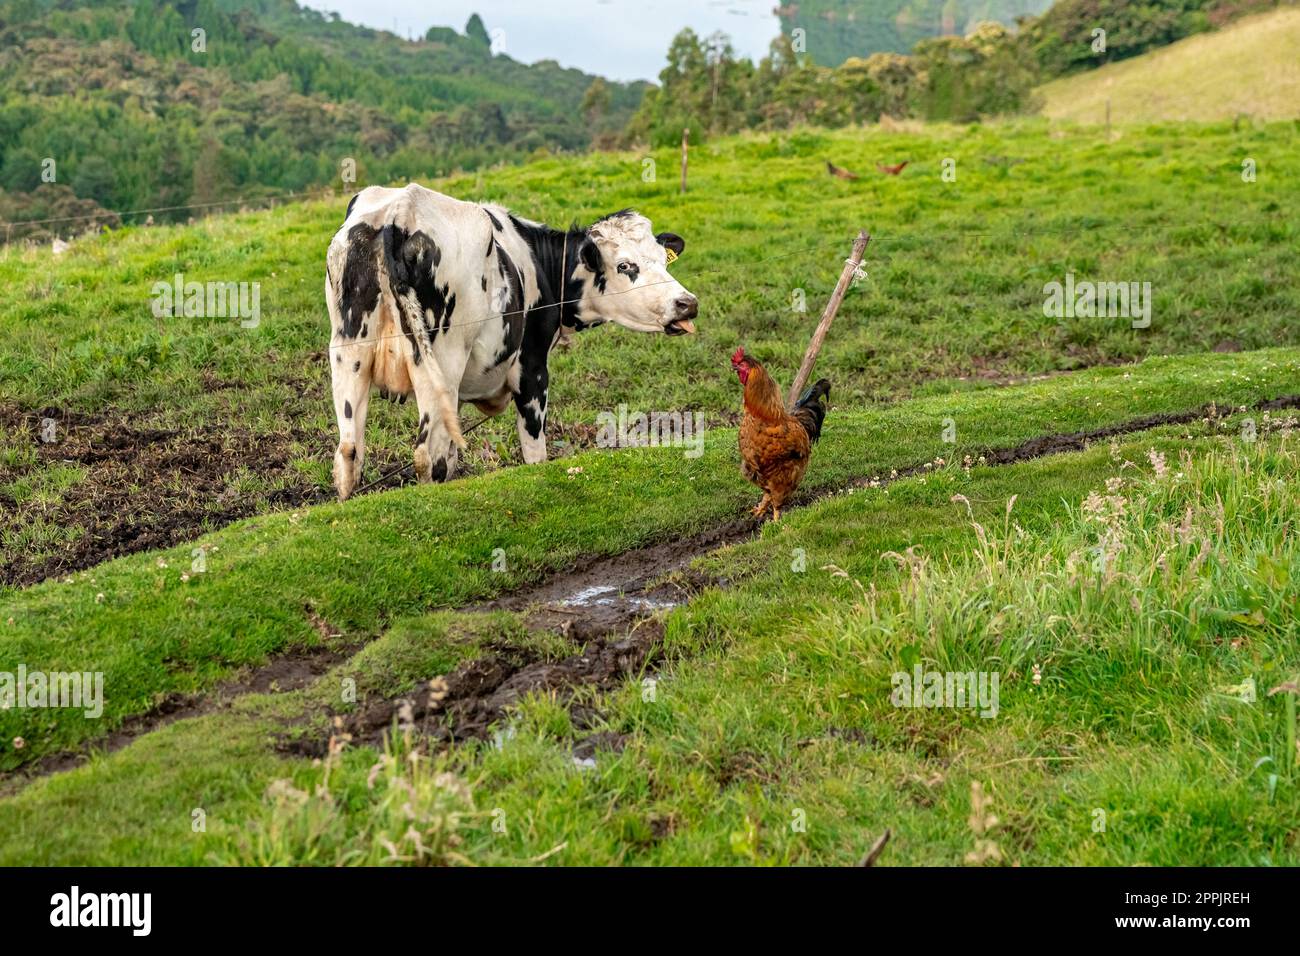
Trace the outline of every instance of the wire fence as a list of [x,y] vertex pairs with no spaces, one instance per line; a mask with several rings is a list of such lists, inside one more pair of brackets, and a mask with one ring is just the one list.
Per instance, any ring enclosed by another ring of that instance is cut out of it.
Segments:
[[[1100,228],[1112,227],[1123,228],[1126,235],[1193,229],[1216,228],[1221,229],[1270,225],[1292,228],[1281,210],[1276,216],[1268,218],[1203,218],[1193,222],[1154,222],[1138,226],[1115,219],[1087,217],[1086,221],[1063,224],[1036,224],[1028,228],[1020,226],[998,230],[955,229],[943,233],[943,222],[929,223],[929,228],[941,230],[941,241],[960,242],[971,239],[987,239],[995,241],[1022,241],[1044,236],[1087,235]],[[144,215],[160,212],[336,198],[340,196],[332,187],[242,197],[204,203],[184,204],[53,218],[0,222],[7,230],[17,226]],[[811,258],[830,250],[842,254],[854,240],[854,233],[831,238],[784,252],[745,261],[744,269],[748,272],[769,263],[798,257]],[[931,244],[936,237],[918,232],[871,237],[873,249],[893,243]],[[456,319],[456,326],[477,325],[527,314],[539,307],[535,304],[510,311],[492,311],[482,318]],[[671,278],[643,283],[627,289],[603,293],[607,296],[627,295],[679,281]],[[692,271],[691,281],[738,271],[732,264]],[[366,345],[409,336],[407,331],[366,338]],[[561,298],[545,307],[561,307],[580,303],[583,298]],[[329,355],[327,347],[301,354],[316,357]],[[842,258],[837,254],[834,261],[839,264]]]

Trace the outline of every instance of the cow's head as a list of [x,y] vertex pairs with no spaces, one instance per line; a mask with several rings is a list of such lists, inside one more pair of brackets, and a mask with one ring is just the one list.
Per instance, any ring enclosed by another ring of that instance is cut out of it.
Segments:
[[667,268],[668,250],[679,256],[684,248],[684,239],[672,233],[654,234],[649,219],[628,209],[602,219],[589,228],[580,246],[574,278],[580,281],[582,289],[577,318],[586,325],[610,321],[634,330],[679,335],[696,331],[692,320],[698,313],[698,300],[670,275]]

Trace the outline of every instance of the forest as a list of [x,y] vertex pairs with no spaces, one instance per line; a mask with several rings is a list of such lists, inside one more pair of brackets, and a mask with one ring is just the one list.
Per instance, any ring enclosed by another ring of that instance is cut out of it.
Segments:
[[[1129,57],[1223,24],[1238,15],[1278,5],[1275,0],[1061,0],[1039,16],[1018,15],[1032,0],[894,1],[870,14],[847,0],[779,6],[783,28],[759,63],[737,56],[727,36],[683,30],[673,40],[657,84],[611,82],[547,60],[526,66],[492,49],[489,28],[476,13],[461,32],[436,26],[414,42],[282,0],[0,0],[0,217],[5,239],[48,239],[133,222],[181,220],[328,187],[344,194],[367,184],[439,176],[552,153],[674,143],[688,127],[693,141],[739,131],[873,123],[882,118],[964,122],[1037,109],[1036,88],[1047,80]],[[888,35],[866,28],[883,17],[891,24],[934,24]],[[1093,39],[1098,24],[1105,24],[1105,43]]]
[[[0,221],[7,223],[104,213],[93,226],[118,223],[106,210],[150,210],[155,219],[185,219],[222,205],[334,184],[339,190],[411,176],[435,176],[546,152],[583,150],[621,128],[638,104],[644,85],[609,82],[548,61],[526,66],[491,50],[488,28],[476,14],[463,34],[435,27],[417,42],[351,24],[285,0],[192,0],[180,4],[145,0],[0,0]],[[9,238],[66,234],[86,227],[83,219],[9,228]]]

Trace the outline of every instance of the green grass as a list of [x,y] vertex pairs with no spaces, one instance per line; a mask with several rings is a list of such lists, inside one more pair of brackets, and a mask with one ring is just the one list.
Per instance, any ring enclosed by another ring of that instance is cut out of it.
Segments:
[[[504,470],[435,487],[413,487],[328,506],[252,518],[177,548],[122,559],[14,594],[0,604],[0,659],[25,662],[29,670],[104,672],[108,698],[102,719],[87,720],[49,709],[0,711],[0,768],[6,769],[105,733],[126,717],[148,711],[171,694],[201,691],[243,666],[289,648],[321,642],[309,614],[317,614],[351,641],[371,637],[399,615],[478,600],[591,556],[703,531],[740,515],[756,495],[738,473],[734,429],[711,430],[698,459],[669,448],[593,452],[545,465]],[[1003,390],[918,399],[873,413],[835,409],[804,488],[829,490],[943,457],[954,461],[989,447],[1007,447],[1044,433],[1095,428],[1141,415],[1188,410],[1212,401],[1237,407],[1293,391],[1300,378],[1300,357],[1293,348],[1240,355],[1151,360],[1135,367],[1106,369]],[[491,570],[497,547],[507,556],[506,572]],[[948,422],[957,430],[953,445],[941,440]],[[194,570],[198,548],[206,571]]]
[[[1296,675],[1297,519],[1295,428],[1261,425],[1257,443],[1243,442],[1240,419],[1162,429],[1084,452],[1001,468],[959,467],[831,498],[793,512],[754,541],[713,554],[700,569],[732,581],[671,612],[653,700],[637,676],[597,702],[606,728],[629,735],[622,752],[598,751],[594,769],[575,768],[569,748],[582,735],[554,700],[535,695],[514,712],[501,742],[466,746],[414,765],[339,741],[324,767],[275,755],[271,742],[286,731],[328,736],[329,727],[301,716],[336,695],[341,676],[363,672],[362,695],[402,688],[464,658],[462,615],[405,621],[305,692],[241,698],[230,711],[173,724],[83,768],[36,782],[0,803],[0,861],[6,863],[385,862],[394,833],[392,792],[418,792],[420,826],[436,836],[425,862],[523,863],[541,857],[562,864],[854,863],[886,826],[894,832],[884,863],[960,865],[977,846],[968,824],[971,782],[981,783],[1000,822],[987,833],[1003,863],[1038,864],[1294,864],[1300,860],[1297,774],[1283,698],[1265,692]],[[988,720],[965,710],[893,707],[890,675],[920,663],[927,669],[1000,671],[999,715]],[[1096,564],[1095,549],[1103,534],[1123,543],[1113,563]],[[513,625],[501,616],[474,624],[481,638]],[[1249,677],[1260,691],[1248,704],[1233,690]],[[793,569],[794,549],[804,549],[806,571]],[[1169,463],[1161,476],[1150,452]]]
[[[690,192],[678,195],[673,152],[656,151],[657,181],[643,182],[642,155],[627,153],[560,158],[430,184],[460,198],[501,201],[522,214],[554,223],[580,222],[631,204],[688,241],[674,272],[701,300],[700,336],[670,340],[606,326],[586,333],[552,357],[553,436],[564,441],[622,402],[637,410],[701,410],[714,422],[734,420],[739,402],[725,359],[742,342],[788,383],[859,227],[872,231],[865,279],[849,294],[819,363],[841,402],[853,405],[983,386],[1008,379],[1171,353],[1295,344],[1300,283],[1292,249],[1298,242],[1294,182],[1300,167],[1300,133],[1292,123],[1234,131],[1228,124],[1134,129],[1122,142],[1105,144],[1092,132],[1027,123],[886,132],[878,128],[733,137],[698,147],[692,155]],[[293,425],[315,438],[294,452],[300,469],[324,489],[336,438],[324,354],[328,335],[321,288],[325,246],[344,216],[345,197],[210,219],[189,227],[133,228],[83,242],[57,260],[43,248],[0,259],[0,281],[11,293],[0,313],[0,400],[33,410],[55,405],[90,412],[120,411],[139,426],[218,428],[232,422],[263,436]],[[1156,306],[1150,329],[1134,329],[1125,319],[1057,319],[1043,316],[1043,286],[1069,272],[1082,279],[1151,281]],[[261,282],[261,325],[244,330],[234,318],[155,318],[149,292],[179,272],[190,281]],[[409,461],[416,419],[413,409],[379,402],[368,426],[372,478],[385,461]],[[512,413],[477,431],[470,468],[487,469],[479,438],[519,460]],[[852,184],[825,175],[827,158],[863,174]],[[876,162],[912,162],[898,178],[875,174]],[[1260,164],[1257,183],[1240,181],[1242,156]],[[790,309],[796,288],[806,292],[807,313]],[[948,157],[956,161],[956,182],[941,178]]]
[[[671,152],[656,153],[660,181],[644,183],[638,154],[555,159],[434,184],[459,197],[500,200],[526,215],[561,223],[634,204],[689,244],[674,272],[702,299],[701,335],[682,341],[597,329],[552,356],[555,452],[571,453],[602,410],[703,410],[709,429],[702,458],[670,449],[585,452],[543,465],[501,469],[518,454],[507,415],[477,431],[467,479],[253,516],[174,548],[134,555],[26,589],[0,589],[0,658],[38,670],[103,671],[107,698],[102,720],[56,710],[0,710],[0,771],[93,742],[176,695],[200,695],[278,653],[328,643],[347,658],[306,690],[246,695],[0,798],[0,863],[530,862],[579,863],[850,863],[890,826],[889,863],[959,863],[986,839],[1008,863],[1297,863],[1293,709],[1266,691],[1296,674],[1295,439],[1254,413],[1261,440],[1243,443],[1240,415],[1161,429],[1082,453],[998,468],[959,466],[989,448],[1216,403],[1219,414],[1300,390],[1294,182],[1300,133],[1293,124],[1131,127],[1118,142],[1033,121],[989,127],[799,132],[721,140],[693,152],[690,193],[676,195]],[[14,250],[1,259],[0,403],[30,413],[52,406],[134,426],[292,437],[292,471],[327,489],[333,435],[320,283],[324,245],[342,217],[342,200],[97,237],[60,258]],[[427,679],[501,646],[554,660],[579,649],[565,636],[528,636],[515,614],[473,615],[455,609],[601,556],[714,528],[741,515],[758,495],[736,472],[737,385],[724,360],[741,341],[787,383],[859,225],[873,231],[865,279],[848,296],[817,368],[835,382],[834,403],[804,488],[820,494],[944,458],[928,475],[821,498],[744,545],[708,556],[702,570],[730,583],[670,612],[655,702],[635,678],[610,694],[583,696],[628,743],[580,771],[570,750],[580,732],[559,701],[535,696],[511,713],[500,745],[469,745],[413,764],[402,741],[386,755],[346,745],[321,766],[285,755],[276,740],[328,736],[321,708],[339,706],[341,681],[354,679],[362,700],[411,692]],[[53,552],[79,525],[49,515],[94,469],[38,460],[21,428],[0,430],[0,493],[26,510],[0,529],[5,547]],[[1002,672],[1000,717],[889,706],[890,673],[918,661],[935,668]],[[192,280],[261,281],[262,323],[153,317],[148,290],[180,271]],[[1152,282],[1153,323],[1044,317],[1043,286],[1065,277]],[[372,464],[409,460],[414,412],[381,403],[371,421]],[[277,481],[234,470],[232,492],[266,510]],[[406,841],[391,794],[410,788],[427,853]],[[966,826],[976,782],[1003,823],[980,835]],[[1090,562],[1103,524],[1125,546],[1099,574]],[[1123,516],[1082,508],[1092,491],[1126,498]],[[825,176],[826,158],[865,174],[851,184]],[[1250,706],[1224,694],[1250,676],[1260,691]],[[913,161],[899,178],[872,176],[876,162]],[[1152,477],[1151,447],[1182,477]],[[1242,155],[1259,162],[1259,181],[1241,182]],[[792,290],[807,291],[809,313],[790,311]],[[940,178],[944,158],[957,159],[957,182]]]
[[1097,124],[1105,121],[1107,101],[1111,104],[1112,123],[1128,125],[1178,120],[1200,122],[1249,118],[1257,120],[1300,119],[1300,9],[1290,7],[1248,17],[1217,31],[1193,36],[1134,58],[1106,65],[1098,69],[1049,82],[1038,90],[1043,99],[1042,114],[1052,119]]

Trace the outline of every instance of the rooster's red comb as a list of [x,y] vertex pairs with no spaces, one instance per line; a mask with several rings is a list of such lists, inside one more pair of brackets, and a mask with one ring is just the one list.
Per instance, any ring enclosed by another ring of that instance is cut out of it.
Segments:
[[743,346],[736,349],[732,356],[731,360],[733,365],[738,364],[745,360],[746,356]]

